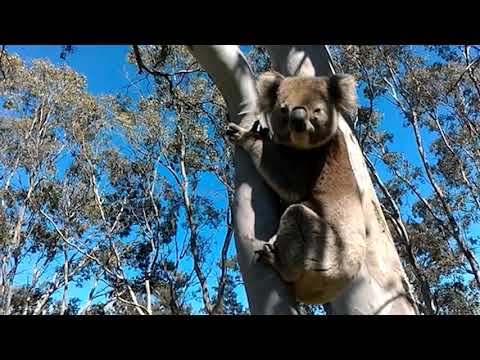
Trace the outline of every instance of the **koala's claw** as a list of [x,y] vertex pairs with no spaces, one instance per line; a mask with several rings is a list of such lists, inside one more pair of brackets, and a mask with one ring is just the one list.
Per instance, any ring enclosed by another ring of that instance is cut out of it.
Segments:
[[243,128],[240,126],[234,123],[229,123],[227,128],[226,133],[227,136],[229,141],[235,144],[239,142],[241,139],[248,131]]
[[274,265],[275,261],[275,252],[274,247],[271,243],[266,243],[262,246],[264,247],[254,252],[257,256],[257,262],[261,262],[267,265]]

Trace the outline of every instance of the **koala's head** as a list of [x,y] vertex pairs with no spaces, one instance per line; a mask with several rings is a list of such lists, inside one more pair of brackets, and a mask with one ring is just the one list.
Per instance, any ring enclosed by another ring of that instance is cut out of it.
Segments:
[[269,129],[275,142],[300,149],[309,149],[321,146],[328,142],[336,134],[338,126],[338,113],[354,113],[356,105],[355,79],[349,75],[334,75],[330,77],[284,77],[280,74],[275,72],[268,72],[261,75],[258,81],[259,97],[258,107],[260,112],[270,114]]

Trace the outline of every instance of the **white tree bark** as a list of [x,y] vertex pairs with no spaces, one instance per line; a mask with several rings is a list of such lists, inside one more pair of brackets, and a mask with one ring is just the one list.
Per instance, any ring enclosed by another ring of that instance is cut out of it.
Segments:
[[[288,289],[275,272],[264,265],[255,262],[253,239],[267,241],[277,230],[279,219],[279,212],[276,198],[260,177],[246,153],[242,150],[237,150],[234,159],[236,189],[233,210],[235,233],[235,240],[238,259],[247,294],[251,314],[296,314],[295,301]],[[238,45],[195,45],[190,47],[192,54],[213,79],[221,92],[227,104],[231,121],[235,122],[247,127],[253,125],[257,96],[256,85],[250,68]]]
[[[360,148],[348,124],[342,118],[339,128],[346,141],[349,155],[362,196],[367,232],[367,256],[360,272],[357,277],[345,291],[327,307],[329,314],[414,314],[415,310],[409,300],[409,286],[370,179]],[[280,215],[276,198],[265,184],[244,152],[239,149],[235,156],[235,180],[236,190],[234,207],[235,233],[237,252],[252,314],[296,314],[295,301],[287,286],[282,282],[274,271],[255,261],[252,239],[266,241],[276,232]],[[250,69],[238,46],[226,45],[196,45],[190,47],[192,53],[203,67],[212,77],[227,102],[231,120],[248,128],[253,121],[257,94],[253,77]],[[333,74],[334,69],[327,47],[316,45],[264,45],[270,55],[274,69],[288,76],[295,75],[313,76]]]

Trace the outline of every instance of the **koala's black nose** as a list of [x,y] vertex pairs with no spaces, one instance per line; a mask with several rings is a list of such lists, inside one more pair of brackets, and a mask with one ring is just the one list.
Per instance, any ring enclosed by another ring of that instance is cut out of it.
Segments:
[[294,130],[298,132],[302,132],[306,130],[306,126],[307,114],[306,110],[302,107],[297,107],[292,110],[290,117],[292,126],[293,126]]

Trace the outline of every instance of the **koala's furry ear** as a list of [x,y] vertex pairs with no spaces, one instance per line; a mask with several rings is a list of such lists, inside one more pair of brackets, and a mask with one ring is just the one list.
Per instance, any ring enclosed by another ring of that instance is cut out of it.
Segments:
[[277,92],[280,85],[284,78],[284,76],[276,72],[272,71],[270,72],[266,72],[260,75],[258,80],[257,85],[259,93],[258,104],[258,108],[259,112],[267,112],[272,111],[277,99]]
[[330,77],[329,82],[329,93],[338,110],[343,113],[352,114],[356,111],[357,105],[356,87],[356,83],[355,79],[352,75],[342,74],[337,74]]

